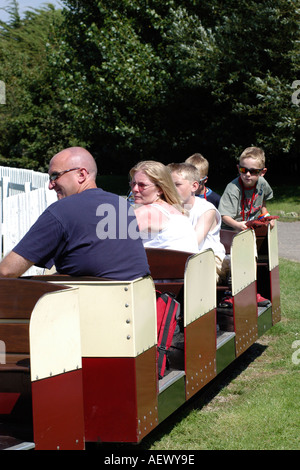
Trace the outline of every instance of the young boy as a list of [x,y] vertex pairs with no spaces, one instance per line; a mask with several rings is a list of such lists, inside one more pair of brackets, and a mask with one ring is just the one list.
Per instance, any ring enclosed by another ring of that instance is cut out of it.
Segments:
[[220,199],[220,195],[205,186],[208,179],[209,163],[207,159],[203,157],[200,153],[196,153],[186,159],[185,162],[193,165],[199,170],[200,176],[199,183],[199,187],[195,195],[203,198],[210,202],[214,204],[217,209],[219,204]]
[[239,176],[227,185],[219,203],[219,211],[221,214],[223,223],[222,228],[231,229],[241,231],[247,229],[247,221],[256,219],[267,214],[266,201],[273,197],[273,192],[270,186],[264,178],[267,169],[265,166],[265,155],[262,149],[255,147],[249,147],[244,150],[240,156],[238,168]]
[[228,262],[224,261],[225,257],[225,249],[223,245],[220,241],[220,236],[221,218],[220,214],[214,205],[203,198],[194,197],[199,186],[199,170],[194,166],[187,163],[173,163],[168,165],[174,183],[183,202],[184,208],[188,211],[189,217],[196,231],[199,251],[211,248],[214,252],[216,261],[217,273],[217,281],[226,277],[226,273]]

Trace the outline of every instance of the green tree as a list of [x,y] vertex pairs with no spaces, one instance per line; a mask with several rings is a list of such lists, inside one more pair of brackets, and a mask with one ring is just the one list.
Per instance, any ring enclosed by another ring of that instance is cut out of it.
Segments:
[[88,138],[90,146],[109,159],[110,166],[115,161],[122,169],[138,158],[155,158],[165,161],[184,159],[191,151],[204,151],[213,160],[216,155],[224,157],[219,162],[225,166],[247,145],[261,145],[274,160],[285,154],[291,158],[298,153],[298,108],[291,103],[292,85],[298,65],[299,23],[299,1],[274,0],[264,1],[205,1],[181,0],[89,1],[63,0],[67,7],[65,49],[60,51],[61,76],[67,85],[61,95],[73,119],[74,134]]
[[[94,153],[106,157],[111,168],[113,161],[123,172],[135,160],[143,158],[156,158],[167,162],[172,154],[181,151],[200,129],[199,123],[203,119],[196,101],[208,102],[201,86],[213,45],[211,36],[201,25],[197,16],[188,14],[186,10],[172,1],[118,1],[84,2],[64,1],[69,10],[66,15],[64,47],[59,50],[55,61],[58,65],[60,78],[66,85],[61,91],[60,97],[73,118],[71,126],[78,137],[88,139]],[[106,165],[103,158],[100,165]]]
[[221,148],[227,150],[229,155],[238,155],[245,146],[258,145],[264,148],[272,166],[279,168],[282,164],[282,158],[290,162],[291,167],[295,167],[297,155],[299,151],[299,108],[292,103],[292,83],[296,79],[299,68],[299,49],[300,1],[273,0],[271,1],[240,1],[206,2],[214,4],[215,20],[210,20],[213,25],[214,36],[219,50],[212,82],[212,90],[215,100],[217,119],[213,120],[212,130],[215,135],[221,136]]
[[[17,2],[14,1],[9,9],[10,15],[10,21],[6,24],[2,22],[0,26],[0,77],[6,86],[6,105],[2,105],[0,109],[0,131],[1,135],[0,148],[0,164],[27,168],[42,169],[46,167],[48,158],[57,142],[57,137],[62,140],[64,130],[56,110],[56,101],[52,75],[47,61],[47,49],[55,46],[55,25],[61,24],[61,12],[56,10],[50,5],[44,8],[26,12],[22,20],[19,15]],[[60,133],[56,132],[61,126]]]
[[218,170],[234,168],[234,160],[245,146],[260,145],[266,150],[269,167],[280,166],[283,156],[290,167],[296,168],[299,148],[299,105],[291,99],[299,67],[299,0],[221,0],[61,0],[66,7],[62,15],[53,9],[34,11],[21,20],[13,3],[11,24],[0,26],[0,79],[6,81],[8,106],[0,108],[0,153],[3,161],[24,166],[44,167],[50,155],[64,146],[81,144],[89,148],[100,161],[102,171],[126,172],[136,160],[152,158],[166,162],[183,160],[194,151],[203,152]]

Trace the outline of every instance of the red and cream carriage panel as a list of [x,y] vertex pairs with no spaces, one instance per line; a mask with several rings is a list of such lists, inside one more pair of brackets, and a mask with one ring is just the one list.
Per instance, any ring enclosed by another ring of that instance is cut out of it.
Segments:
[[189,258],[186,267],[184,281],[184,317],[185,339],[185,361],[186,383],[186,399],[190,398],[195,393],[216,376],[216,267],[214,254],[212,250],[207,250]]
[[33,424],[34,438],[36,449],[50,450],[61,449],[84,449],[84,427],[81,348],[80,322],[78,289],[67,289],[44,294],[37,302],[31,314],[29,331],[30,337],[30,369],[32,386]]
[[79,295],[83,373],[83,382],[85,421],[85,436],[87,441],[118,441],[137,442],[158,424],[157,409],[156,338],[156,300],[153,279],[149,277],[132,281],[73,281],[65,284],[79,287]]
[[236,355],[238,356],[247,349],[250,345],[254,343],[258,337],[257,316],[257,309],[256,296],[257,292],[256,281],[256,244],[255,231],[248,229],[237,234],[233,239],[231,247],[231,276],[234,316],[234,325],[236,336]]
[[273,325],[281,320],[280,294],[279,266],[278,241],[277,220],[273,220],[274,225],[268,224],[268,255],[269,265],[271,294],[272,310],[272,321]]

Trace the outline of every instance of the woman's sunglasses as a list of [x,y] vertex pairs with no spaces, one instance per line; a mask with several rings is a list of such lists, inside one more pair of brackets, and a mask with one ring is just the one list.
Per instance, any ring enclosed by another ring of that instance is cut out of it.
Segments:
[[155,184],[147,184],[140,182],[131,181],[130,183],[129,181],[129,185],[131,188],[132,189],[137,185],[140,192],[142,192],[148,188],[148,187],[155,186]]

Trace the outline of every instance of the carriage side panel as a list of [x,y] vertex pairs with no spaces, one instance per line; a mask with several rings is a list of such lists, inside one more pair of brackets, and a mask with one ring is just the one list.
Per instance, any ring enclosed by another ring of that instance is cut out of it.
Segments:
[[185,328],[185,343],[186,347],[185,351],[186,384],[186,399],[189,399],[216,376],[216,339],[215,335],[216,327],[216,315],[215,310],[213,310],[203,315]]
[[155,365],[157,348],[153,347],[141,354],[135,358],[84,358],[83,362],[85,399],[85,434],[87,442],[138,442],[158,424],[156,384],[156,370]]
[[186,393],[187,400],[205,385],[216,376],[216,272],[215,259],[212,250],[207,250],[189,258],[185,271],[184,300],[185,350]]
[[256,277],[256,240],[254,231],[250,229],[241,232],[234,237],[231,248],[231,266],[234,319],[234,328],[236,335],[236,356],[240,355],[250,346],[255,342],[258,337],[257,309],[256,292],[257,294]]
[[30,324],[30,346],[33,416],[34,441],[37,450],[84,450],[84,422],[81,350],[78,289],[68,289],[44,295],[37,303],[32,313]]
[[269,260],[270,282],[271,297],[272,307],[272,321],[273,325],[281,320],[280,292],[279,269],[278,244],[278,239],[277,222],[278,221],[274,220],[274,226],[272,229],[270,224],[268,227],[268,246]]
[[157,411],[156,326],[156,299],[153,279],[149,278],[121,282],[115,281],[72,282],[67,284],[79,287],[83,368],[83,378],[85,429],[86,440],[91,442],[102,441],[139,442],[142,437],[158,424]]

